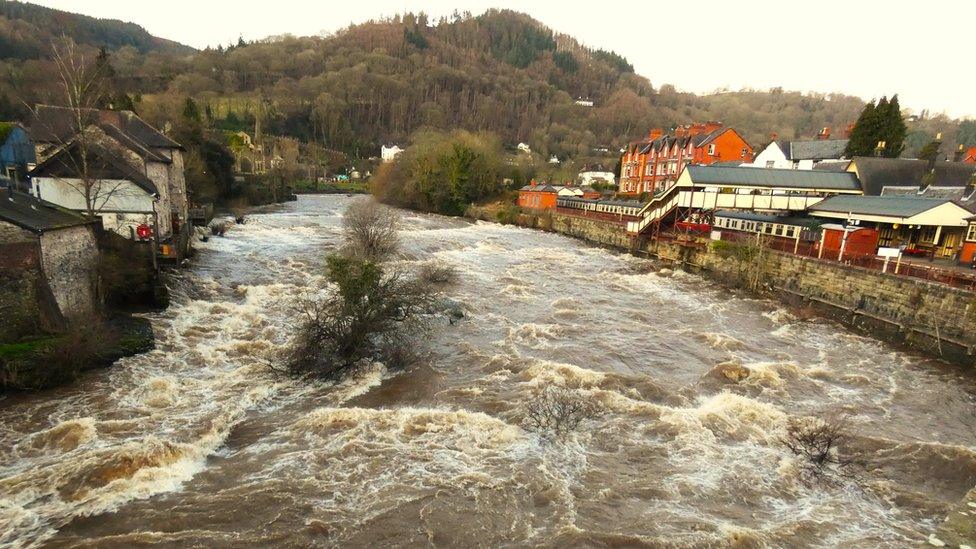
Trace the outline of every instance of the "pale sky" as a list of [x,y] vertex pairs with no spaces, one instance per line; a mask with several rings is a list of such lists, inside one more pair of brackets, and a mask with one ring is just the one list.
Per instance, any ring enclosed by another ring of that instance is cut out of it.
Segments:
[[197,47],[235,42],[241,34],[247,41],[277,34],[312,35],[332,32],[353,23],[409,11],[424,11],[435,18],[457,9],[478,14],[491,7],[509,8],[528,13],[556,31],[571,35],[588,46],[613,50],[623,55],[656,86],[670,82],[679,89],[702,93],[725,87],[763,89],[778,86],[788,90],[850,93],[867,99],[898,93],[904,107],[961,117],[976,115],[976,77],[968,64],[976,9],[975,0],[929,0],[923,3],[900,0],[725,0],[613,2],[433,0],[419,1],[385,0],[328,2],[324,1],[278,0],[263,2],[208,0],[170,0],[166,2],[144,2],[137,0],[37,0],[39,4],[98,17],[136,22],[153,34]]

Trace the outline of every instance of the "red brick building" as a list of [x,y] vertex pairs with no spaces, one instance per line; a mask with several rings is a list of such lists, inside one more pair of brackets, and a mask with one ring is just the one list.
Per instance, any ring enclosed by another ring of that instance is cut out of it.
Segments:
[[721,162],[747,163],[753,160],[754,152],[751,146],[733,129],[716,122],[709,122],[678,127],[671,134],[666,134],[660,129],[652,129],[646,139],[629,144],[622,155],[619,193],[634,194],[652,192],[666,183],[675,181],[685,165],[692,164],[705,165]]
[[522,187],[519,191],[518,206],[529,209],[549,209],[557,207],[557,197],[574,197],[588,199],[598,199],[601,194],[590,187],[584,186],[580,187],[564,185],[553,185],[545,183],[538,183],[533,180],[530,184]]

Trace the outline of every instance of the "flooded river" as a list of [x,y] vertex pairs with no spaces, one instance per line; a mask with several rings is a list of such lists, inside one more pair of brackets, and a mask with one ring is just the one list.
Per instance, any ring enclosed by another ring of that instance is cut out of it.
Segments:
[[[976,375],[853,334],[830,322],[797,318],[774,302],[738,295],[693,275],[648,273],[649,262],[544,232],[404,212],[405,265],[437,258],[457,267],[461,280],[447,294],[463,306],[467,318],[454,325],[442,320],[432,334],[430,363],[393,374],[378,364],[338,386],[309,386],[273,376],[266,367],[295,324],[293,300],[321,284],[323,256],[339,243],[341,214],[350,197],[308,196],[259,214],[208,244],[174,284],[172,307],[152,317],[158,349],[89,374],[70,388],[0,399],[0,546],[100,547],[385,546],[815,546],[908,546],[924,538],[976,481]],[[826,486],[803,484],[792,456],[779,442],[789,417],[848,411],[855,431],[850,446],[867,459],[857,478]],[[574,386],[607,410],[566,443],[549,443],[519,426],[523,405],[542,383]],[[717,372],[722,363],[748,367],[749,376],[735,384]]]

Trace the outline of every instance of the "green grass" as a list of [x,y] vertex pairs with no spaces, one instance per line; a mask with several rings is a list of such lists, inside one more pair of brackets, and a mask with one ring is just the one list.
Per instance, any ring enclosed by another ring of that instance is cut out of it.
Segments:
[[56,343],[60,338],[56,336],[52,336],[21,342],[0,344],[0,360],[11,360],[21,358]]

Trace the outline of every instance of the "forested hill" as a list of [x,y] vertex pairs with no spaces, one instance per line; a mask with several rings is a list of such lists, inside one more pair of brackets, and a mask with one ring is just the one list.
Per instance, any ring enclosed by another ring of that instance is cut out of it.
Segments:
[[171,53],[188,53],[194,50],[188,46],[153,36],[140,26],[118,20],[100,19],[22,2],[3,0],[0,4],[0,59],[40,59],[49,55],[52,42],[64,35],[70,37],[77,43],[97,48],[104,47],[109,50],[115,50],[129,45],[144,54],[152,51]]
[[[376,155],[381,143],[404,143],[420,128],[457,129],[494,132],[508,148],[524,140],[539,154],[584,159],[595,149],[613,150],[655,128],[715,119],[735,127],[755,146],[763,146],[774,132],[781,138],[812,137],[824,125],[839,130],[857,118],[864,100],[844,95],[805,94],[775,90],[693,95],[635,74],[631,62],[612,52],[585,47],[569,36],[559,35],[525,14],[504,10],[491,10],[481,15],[460,14],[434,21],[423,15],[406,15],[352,26],[327,37],[276,37],[191,53],[141,52],[157,40],[145,34],[142,45],[112,51],[110,58],[119,86],[137,98],[136,110],[159,127],[181,115],[185,98],[192,97],[214,129],[254,131],[257,118],[264,134],[288,136],[357,156]],[[56,100],[57,90],[41,62],[0,60],[0,77],[9,73],[14,92],[7,105]],[[959,122],[942,119],[928,125],[910,125],[909,144],[924,145],[938,130],[952,140]],[[30,14],[43,8],[2,1],[0,13],[26,13],[15,21],[0,19],[0,27],[32,25]],[[140,28],[119,23],[116,45],[128,39],[122,29]],[[95,27],[80,25],[77,36],[87,36]],[[78,16],[86,25],[109,24]],[[580,97],[593,102],[592,107],[575,104]],[[0,116],[4,116],[4,94],[0,91]],[[19,44],[28,44],[22,33]]]
[[[615,53],[583,47],[571,37],[558,35],[526,15],[510,11],[491,10],[480,16],[460,15],[434,22],[419,14],[356,25],[328,37],[277,37],[224,50],[205,50],[189,59],[169,85],[166,93],[204,98],[217,116],[252,120],[255,113],[265,117],[264,131],[290,135],[350,152],[377,149],[382,142],[403,141],[421,126],[495,132],[510,146],[523,140],[544,154],[579,155],[600,147],[613,148],[638,137],[651,127],[714,119],[739,126],[752,141],[761,142],[773,131],[782,136],[812,135],[822,126],[843,126],[855,119],[864,102],[845,96],[815,97],[792,93],[748,93],[700,97],[665,86],[657,88],[647,79],[634,73],[631,63]],[[593,108],[575,104],[577,97],[594,101]]]

